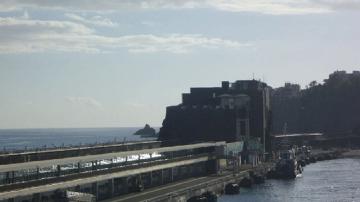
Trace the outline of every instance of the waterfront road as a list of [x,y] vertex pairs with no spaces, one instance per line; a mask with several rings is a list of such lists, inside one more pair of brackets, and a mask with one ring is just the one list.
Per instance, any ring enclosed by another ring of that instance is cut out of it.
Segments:
[[[130,202],[151,201],[155,201],[163,197],[169,196],[175,196],[179,193],[184,192],[191,189],[195,189],[200,186],[204,188],[208,185],[212,185],[216,182],[229,178],[233,178],[232,172],[228,172],[230,173],[226,173],[219,175],[214,175],[195,178],[191,178],[189,179],[176,182],[148,189],[142,192],[134,193],[106,200],[106,202]],[[245,175],[247,172],[247,170],[239,173],[236,175]]]
[[133,175],[141,173],[147,173],[156,170],[166,169],[169,168],[186,165],[202,162],[205,162],[209,160],[209,157],[201,157],[192,159],[188,159],[180,161],[156,165],[149,167],[144,167],[128,170],[100,175],[77,179],[60,182],[56,182],[56,183],[37,186],[27,187],[9,191],[0,192],[0,201],[5,199],[14,198],[22,196],[27,196],[31,195],[35,193],[41,193],[54,191],[58,189],[65,189],[73,187],[84,184],[90,184],[96,182]]

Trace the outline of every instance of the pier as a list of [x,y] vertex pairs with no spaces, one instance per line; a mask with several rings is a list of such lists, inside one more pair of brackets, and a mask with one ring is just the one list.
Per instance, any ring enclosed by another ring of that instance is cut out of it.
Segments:
[[231,172],[227,172],[220,174],[216,174],[183,180],[178,182],[171,183],[165,186],[161,186],[150,189],[141,193],[136,193],[123,196],[111,199],[106,201],[107,202],[140,201],[146,202],[167,201],[187,201],[188,199],[208,193],[220,194],[224,194],[225,186],[229,184],[234,183],[239,184],[244,179],[251,179],[251,176],[254,172],[258,175],[265,175],[268,168],[272,167],[272,164],[265,165],[252,168],[246,168],[235,173]]
[[[11,161],[19,161],[18,163],[7,163],[2,161],[0,167],[0,201],[8,202],[43,201],[64,201],[70,195],[89,197],[94,201],[184,201],[207,192],[222,193],[227,183],[238,183],[244,178],[255,172],[263,173],[271,167],[260,163],[244,166],[239,164],[226,165],[226,157],[223,153],[228,150],[226,142],[211,142],[165,147],[161,147],[158,141],[144,142],[105,147],[93,147],[94,150],[103,151],[95,154],[91,151],[92,148],[84,148],[77,152],[71,149],[41,152],[39,154],[27,153],[3,155],[2,158]],[[44,160],[29,159],[28,156],[37,156]],[[59,154],[50,158],[51,154]],[[20,157],[27,160],[20,161]]]

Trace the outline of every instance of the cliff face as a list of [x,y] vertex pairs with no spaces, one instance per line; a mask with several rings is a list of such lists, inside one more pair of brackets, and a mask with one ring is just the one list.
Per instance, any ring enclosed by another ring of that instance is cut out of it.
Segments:
[[270,145],[270,112],[268,88],[266,84],[255,80],[246,80],[244,81],[236,81],[230,86],[230,82],[223,82],[221,87],[199,88],[191,88],[190,93],[183,94],[183,102],[176,106],[167,107],[165,119],[159,133],[159,139],[165,145],[188,144],[196,142],[217,141],[225,141],[229,142],[238,141],[245,138],[256,138],[269,149]]
[[312,82],[308,88],[303,90],[296,96],[282,96],[285,94],[275,92],[280,89],[275,89],[272,98],[273,120],[274,124],[273,127],[275,133],[282,133],[284,126],[286,127],[288,133],[317,132],[322,132],[330,134],[345,133],[354,133],[359,134],[360,122],[360,72],[347,73],[342,71],[340,72],[335,72],[326,79],[323,84],[317,84],[316,82]]
[[191,108],[191,107],[183,109],[176,107],[168,107],[167,109],[166,118],[163,122],[163,126],[160,130],[159,135],[159,140],[165,142],[163,143],[171,145],[178,144],[187,144],[192,142],[211,141],[236,141],[235,133],[236,133],[235,122],[234,120],[236,115],[234,111],[230,110],[222,109],[213,109]]
[[302,121],[300,116],[301,108],[301,99],[298,97],[289,98],[283,99],[277,99],[279,98],[273,96],[272,99],[272,107],[273,129],[273,133],[277,134],[288,133],[296,133],[302,131],[303,121]]

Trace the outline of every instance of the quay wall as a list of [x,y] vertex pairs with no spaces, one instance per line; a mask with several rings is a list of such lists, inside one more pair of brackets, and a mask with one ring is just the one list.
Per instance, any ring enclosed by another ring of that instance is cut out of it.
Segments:
[[235,183],[239,185],[244,178],[251,179],[253,175],[262,176],[264,177],[269,170],[273,168],[274,164],[272,163],[263,163],[265,164],[260,164],[256,167],[253,167],[249,169],[236,172],[216,175],[211,179],[205,182],[196,184],[196,183],[192,186],[187,187],[183,189],[175,190],[175,191],[144,200],[144,202],[187,202],[190,198],[202,195],[208,193],[212,193],[218,195],[224,195],[225,185]]
[[230,183],[238,183],[244,178],[249,176],[249,172],[244,172],[234,175],[229,175],[225,176],[222,178],[211,180],[210,181],[192,186],[185,189],[175,191],[158,197],[145,200],[145,202],[185,202],[189,199],[196,196],[200,196],[208,192],[214,193],[219,195],[224,194],[224,190],[226,185]]

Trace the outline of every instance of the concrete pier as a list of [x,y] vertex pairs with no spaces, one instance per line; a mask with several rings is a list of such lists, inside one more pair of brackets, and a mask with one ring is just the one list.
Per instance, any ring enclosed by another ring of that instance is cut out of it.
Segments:
[[265,175],[268,170],[274,165],[270,163],[264,163],[256,167],[244,166],[249,168],[243,169],[235,173],[230,171],[219,174],[214,174],[206,176],[197,177],[197,178],[192,177],[184,180],[182,180],[162,186],[154,187],[139,193],[134,193],[118,197],[113,198],[105,201],[106,202],[150,202],[185,202],[192,197],[199,196],[205,193],[212,192],[220,195],[224,193],[225,186],[230,183],[234,183],[238,184],[245,178],[250,179],[252,174],[261,175]]
[[[194,177],[205,176],[216,170],[216,167],[209,169],[209,165],[215,166],[215,163],[209,164],[217,159],[217,155],[214,148],[223,146],[225,143],[220,142],[216,143],[201,143],[197,144],[126,151],[66,158],[40,161],[34,161],[12,164],[0,165],[0,173],[6,173],[5,184],[0,185],[0,201],[13,201],[17,202],[54,200],[60,197],[66,197],[66,192],[70,191],[73,193],[85,193],[92,194],[96,200],[103,200],[122,195],[140,191],[145,188],[147,189],[160,186],[180,180]],[[42,169],[50,166],[55,168],[53,174],[49,173],[45,175],[42,173]],[[141,159],[146,154],[157,154],[152,158]],[[86,162],[90,162],[90,170],[86,167],[78,167]],[[127,160],[114,164],[114,159],[122,158]],[[31,170],[35,169],[37,177],[27,179],[33,175]],[[14,174],[24,173],[22,178],[16,178]],[[105,160],[112,163],[101,164]]]
[[[186,201],[192,197],[201,195],[208,192],[221,194],[228,183],[240,183],[242,179],[265,175],[272,165],[264,163],[258,164],[237,164],[232,161],[231,166],[227,165],[224,154],[226,142],[209,142],[189,145],[184,145],[115,152],[100,154],[53,159],[40,161],[32,161],[14,164],[0,165],[0,173],[4,177],[0,187],[0,202],[53,201],[60,201],[68,197],[70,192],[75,197],[87,197],[99,201]],[[52,170],[45,170],[51,166]]]

